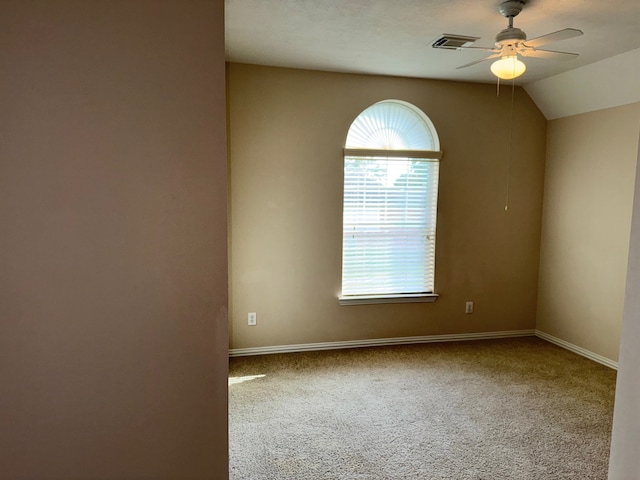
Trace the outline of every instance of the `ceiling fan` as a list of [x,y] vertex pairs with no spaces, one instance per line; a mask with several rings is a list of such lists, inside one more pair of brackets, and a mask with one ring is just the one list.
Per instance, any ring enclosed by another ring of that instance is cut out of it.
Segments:
[[457,49],[477,49],[492,53],[485,57],[458,67],[458,69],[468,67],[492,59],[501,58],[492,64],[491,71],[498,77],[504,79],[511,79],[522,75],[526,69],[525,64],[517,58],[518,56],[548,59],[566,60],[578,57],[577,53],[564,52],[540,49],[539,47],[558,41],[569,39],[584,34],[580,29],[567,28],[528,40],[524,31],[513,26],[513,20],[522,10],[525,4],[525,0],[507,0],[500,4],[499,12],[508,19],[508,27],[499,32],[495,39],[495,47],[477,47],[470,44],[479,38],[454,35],[446,35],[435,41],[432,45],[434,48]]

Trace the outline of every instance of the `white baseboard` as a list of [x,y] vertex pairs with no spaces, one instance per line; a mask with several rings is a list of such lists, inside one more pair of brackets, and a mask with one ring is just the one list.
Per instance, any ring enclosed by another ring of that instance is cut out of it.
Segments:
[[299,344],[230,349],[229,356],[234,357],[271,354],[341,349],[379,346],[446,342],[493,339],[535,336],[599,363],[616,370],[618,369],[618,363],[588,350],[538,330],[522,330],[457,334],[401,337],[346,341]]
[[535,330],[535,335],[540,338],[587,358],[596,362],[602,364],[615,370],[618,370],[618,362],[609,359],[578,346],[543,332],[539,330]]
[[401,337],[346,341],[314,343],[245,348],[229,349],[229,356],[233,357],[257,355],[338,349],[394,345],[446,342],[476,340],[481,340],[532,336],[536,335],[536,331],[532,329],[530,330],[522,330],[457,334]]

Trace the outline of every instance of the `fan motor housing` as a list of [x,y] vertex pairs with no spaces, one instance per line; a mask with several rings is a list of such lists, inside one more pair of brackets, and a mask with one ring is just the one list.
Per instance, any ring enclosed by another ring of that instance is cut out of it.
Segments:
[[496,45],[511,44],[520,43],[526,41],[527,37],[524,31],[518,28],[514,27],[509,27],[499,32],[495,39]]

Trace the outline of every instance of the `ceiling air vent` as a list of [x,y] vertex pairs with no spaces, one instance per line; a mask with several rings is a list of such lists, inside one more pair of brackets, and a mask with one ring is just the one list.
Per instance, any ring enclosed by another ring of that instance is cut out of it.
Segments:
[[457,49],[469,46],[479,39],[479,37],[474,37],[448,34],[444,34],[432,43],[432,48],[453,49]]

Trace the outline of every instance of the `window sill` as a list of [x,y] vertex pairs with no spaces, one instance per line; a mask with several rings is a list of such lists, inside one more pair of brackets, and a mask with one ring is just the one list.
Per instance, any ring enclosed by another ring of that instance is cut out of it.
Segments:
[[427,294],[415,294],[393,295],[375,295],[343,296],[338,297],[339,305],[360,305],[375,304],[398,303],[432,303],[436,301],[439,296],[438,294],[429,293]]

